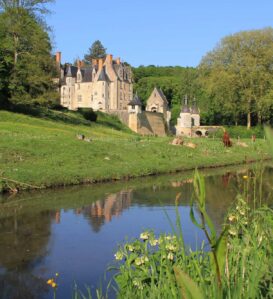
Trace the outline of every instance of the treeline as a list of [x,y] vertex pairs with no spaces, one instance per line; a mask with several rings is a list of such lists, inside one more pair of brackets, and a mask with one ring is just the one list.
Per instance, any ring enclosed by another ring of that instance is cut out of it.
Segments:
[[48,31],[49,31],[43,17],[47,10],[45,6],[48,2],[53,2],[53,0],[35,0],[37,1],[28,0],[20,1],[6,0],[0,2],[0,101],[0,107],[10,108],[19,105],[28,105],[32,106],[39,105],[48,106],[56,104],[60,99],[53,82],[53,78],[57,76],[57,70],[51,52],[51,43]]
[[246,125],[249,127],[259,124],[269,123],[273,124],[273,31],[271,27],[260,30],[245,31],[223,38],[217,47],[207,54],[202,60],[197,68],[170,67],[142,66],[133,69],[135,82],[135,89],[143,100],[146,101],[155,86],[161,87],[169,102],[172,110],[172,120],[174,124],[180,111],[181,101],[186,94],[191,101],[195,96],[201,111],[201,120],[203,124],[228,125]]

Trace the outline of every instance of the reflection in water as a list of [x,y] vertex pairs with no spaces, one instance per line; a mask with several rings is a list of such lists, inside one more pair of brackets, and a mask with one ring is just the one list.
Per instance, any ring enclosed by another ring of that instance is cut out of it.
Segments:
[[89,220],[94,232],[99,232],[102,225],[111,221],[112,217],[116,217],[120,215],[123,210],[127,209],[131,206],[132,196],[132,191],[130,190],[128,191],[122,191],[115,194],[111,194],[106,196],[105,200],[99,200],[86,207],[82,209],[82,212]]
[[[168,221],[164,215],[164,208],[173,220],[175,216],[174,207],[176,194],[181,193],[179,208],[186,243],[193,247],[202,241],[203,235],[191,222],[189,216],[189,205],[192,193],[192,173],[173,176],[153,178],[100,186],[89,186],[38,193],[27,194],[20,198],[0,204],[0,298],[52,298],[52,294],[46,285],[44,281],[56,272],[61,272],[58,298],[71,298],[71,285],[76,280],[81,285],[98,285],[99,281],[112,259],[118,243],[123,242],[125,237],[137,237],[144,228],[154,228],[157,233],[171,231]],[[243,189],[246,183],[242,178],[243,174],[255,175],[246,169],[223,171],[215,175],[206,177],[207,205],[208,212],[216,225],[219,231],[228,208],[234,200],[239,189]],[[264,190],[264,198],[272,201],[272,169],[267,169],[263,180]]]

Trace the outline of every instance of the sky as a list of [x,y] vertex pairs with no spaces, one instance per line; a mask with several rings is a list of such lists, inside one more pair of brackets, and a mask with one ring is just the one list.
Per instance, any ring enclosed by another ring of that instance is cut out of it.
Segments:
[[273,0],[150,0],[56,0],[55,4],[50,5],[51,15],[46,17],[47,23],[51,26],[54,50],[62,52],[62,62],[73,62],[77,57],[81,59],[95,40],[100,40],[107,49],[107,53],[118,57],[134,66],[145,65],[170,66],[197,66],[205,54],[216,46],[223,37],[244,30],[260,29],[266,27],[273,26]]

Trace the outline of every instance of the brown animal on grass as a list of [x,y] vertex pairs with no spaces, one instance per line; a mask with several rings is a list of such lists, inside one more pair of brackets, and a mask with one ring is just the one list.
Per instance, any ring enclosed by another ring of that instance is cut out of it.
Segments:
[[232,146],[232,142],[231,142],[229,134],[228,135],[227,131],[225,131],[222,139],[223,141],[224,146],[226,147],[230,147]]

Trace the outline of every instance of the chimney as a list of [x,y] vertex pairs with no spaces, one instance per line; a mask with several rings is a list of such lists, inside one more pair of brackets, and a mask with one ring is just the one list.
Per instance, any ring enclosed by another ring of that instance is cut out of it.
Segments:
[[96,66],[98,64],[97,59],[92,59],[92,66]]
[[103,66],[103,59],[102,58],[98,60],[99,70],[101,70]]
[[56,52],[56,64],[60,65],[61,63],[61,52]]
[[116,62],[119,66],[121,62],[120,60],[120,57],[116,58]]
[[81,60],[77,60],[77,68],[80,69],[82,65]]
[[113,60],[113,55],[109,54],[108,54],[106,58],[107,62],[108,61],[111,65]]

